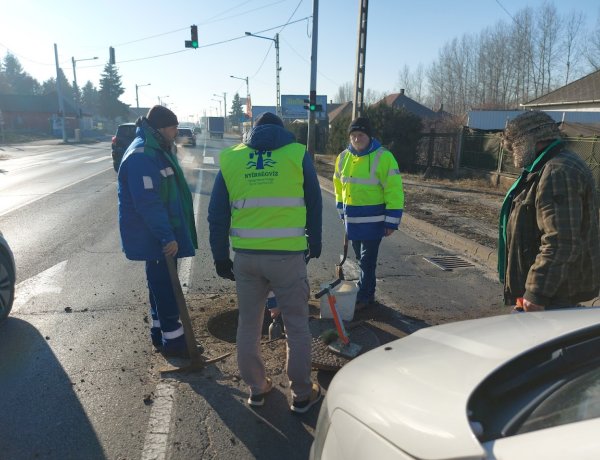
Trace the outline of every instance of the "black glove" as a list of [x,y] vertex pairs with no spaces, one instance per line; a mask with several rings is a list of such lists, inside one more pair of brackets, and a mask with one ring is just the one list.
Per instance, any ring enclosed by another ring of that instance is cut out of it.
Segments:
[[321,250],[322,248],[321,244],[312,244],[314,245],[309,245],[309,249],[305,252],[305,260],[308,264],[308,260],[314,258],[319,258],[321,254]]
[[214,262],[215,264],[216,271],[219,277],[230,280],[235,281],[235,277],[233,271],[233,262],[229,258],[224,260],[218,260]]

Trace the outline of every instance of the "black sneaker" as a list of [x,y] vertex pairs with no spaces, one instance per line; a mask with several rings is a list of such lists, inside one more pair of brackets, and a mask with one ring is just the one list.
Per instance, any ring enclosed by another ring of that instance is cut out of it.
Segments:
[[268,377],[266,379],[266,384],[267,384],[266,388],[262,393],[253,395],[251,394],[247,401],[250,406],[254,406],[256,407],[263,406],[265,401],[265,395],[271,391],[273,387],[272,379]]
[[357,301],[355,305],[355,311],[359,311],[364,310],[370,307],[377,305],[377,302],[374,300],[370,300],[366,301]]
[[321,388],[319,384],[313,383],[311,393],[309,398],[305,400],[299,401],[294,401],[290,407],[293,412],[298,413],[305,413],[315,404],[321,399],[322,395]]
[[[168,344],[163,345],[160,351],[163,356],[168,357],[173,357],[189,359],[190,357],[187,346],[182,347],[176,346],[171,346],[167,343]],[[197,349],[200,355],[204,354],[204,349],[201,344],[197,344]]]

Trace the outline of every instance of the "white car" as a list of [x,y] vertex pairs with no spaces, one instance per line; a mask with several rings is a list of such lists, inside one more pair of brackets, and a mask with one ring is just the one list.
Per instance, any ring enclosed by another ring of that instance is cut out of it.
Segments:
[[0,233],[0,322],[6,318],[11,310],[14,298],[15,288],[15,282],[16,272],[13,254],[1,232]]
[[310,458],[327,460],[340,459],[428,459],[512,459],[600,459],[600,308],[577,308],[534,313],[519,313],[459,322],[426,328],[361,355],[343,367],[333,378],[320,411]]

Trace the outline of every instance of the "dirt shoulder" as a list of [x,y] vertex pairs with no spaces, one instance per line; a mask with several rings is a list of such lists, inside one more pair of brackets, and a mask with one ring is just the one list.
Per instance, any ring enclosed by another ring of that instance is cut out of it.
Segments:
[[[492,250],[496,248],[498,232],[498,218],[505,192],[494,187],[483,179],[460,179],[454,180],[435,178],[424,178],[423,175],[402,173],[405,197],[405,213],[414,218],[460,236]],[[315,164],[318,174],[325,178],[331,178],[333,174],[333,157],[317,156]]]

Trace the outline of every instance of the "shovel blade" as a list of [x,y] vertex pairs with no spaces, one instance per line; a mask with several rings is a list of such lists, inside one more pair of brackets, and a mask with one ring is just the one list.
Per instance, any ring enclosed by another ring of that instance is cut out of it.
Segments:
[[346,345],[342,340],[339,339],[329,344],[328,349],[334,353],[346,358],[351,359],[355,358],[360,352],[363,346],[349,341]]
[[223,360],[232,354],[231,352],[213,358],[207,359],[200,355],[200,359],[191,359],[188,364],[180,367],[172,366],[166,366],[159,369],[160,374],[170,373],[174,373],[178,372],[182,373],[202,371],[205,367],[209,365]]

